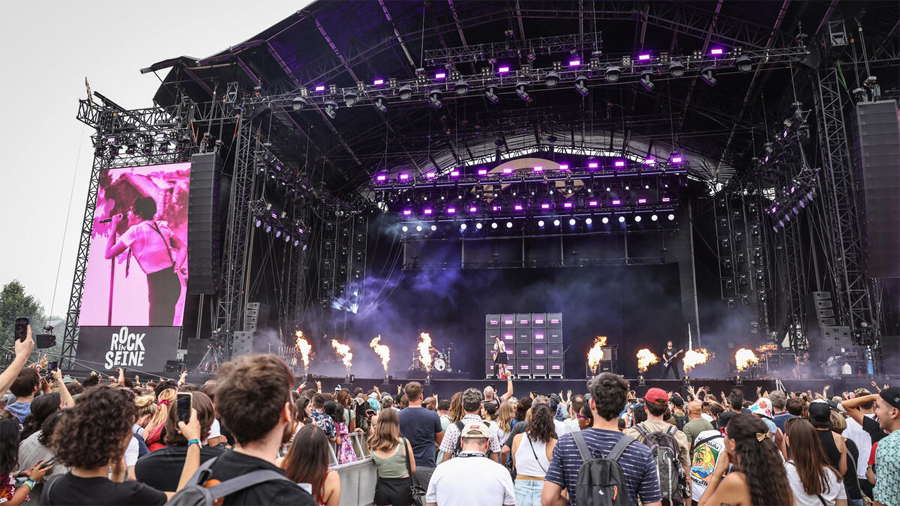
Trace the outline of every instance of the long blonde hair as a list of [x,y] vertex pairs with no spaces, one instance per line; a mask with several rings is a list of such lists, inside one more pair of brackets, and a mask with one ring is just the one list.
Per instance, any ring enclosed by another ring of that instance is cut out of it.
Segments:
[[156,404],[157,410],[148,423],[145,429],[145,438],[157,427],[165,423],[168,417],[168,406],[160,401],[168,401],[169,404],[173,403],[177,397],[177,390],[173,388],[164,390],[160,393]]
[[461,420],[465,415],[462,405],[462,392],[456,392],[452,397],[450,403],[450,408],[448,414],[451,422],[456,422]]
[[156,414],[157,410],[154,401],[154,395],[139,396],[135,399],[135,403],[137,410],[137,419],[139,420],[144,417],[149,415],[152,419],[152,415]]
[[379,413],[377,422],[374,427],[372,435],[367,442],[370,449],[380,451],[389,451],[396,447],[400,442],[400,436],[399,417],[396,410],[388,408],[383,410]]
[[511,420],[514,419],[515,411],[513,404],[508,401],[504,401],[500,406],[497,421],[500,430],[507,433],[511,431]]

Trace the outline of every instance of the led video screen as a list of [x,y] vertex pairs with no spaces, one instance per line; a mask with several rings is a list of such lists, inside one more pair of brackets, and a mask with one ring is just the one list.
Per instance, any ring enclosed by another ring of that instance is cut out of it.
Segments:
[[187,252],[188,206],[190,163],[109,169],[101,173],[93,224],[80,317],[80,326],[181,326],[188,277]]

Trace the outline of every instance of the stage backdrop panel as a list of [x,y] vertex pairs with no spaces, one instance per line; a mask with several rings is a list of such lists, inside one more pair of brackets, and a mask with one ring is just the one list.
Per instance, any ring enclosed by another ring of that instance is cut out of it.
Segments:
[[122,327],[80,327],[75,362],[75,369],[112,373],[119,367],[125,368],[128,373],[152,372],[157,373],[163,372],[167,360],[175,359],[180,329],[175,327],[120,326]]
[[[79,323],[83,326],[180,326],[182,322],[187,279],[187,261],[183,262],[183,272],[176,272],[170,267],[158,270],[165,265],[179,264],[181,255],[187,253],[188,199],[191,163],[109,169],[101,172]],[[139,198],[144,208],[155,206],[156,212],[152,219],[139,223],[131,209]],[[120,244],[127,247],[110,259],[106,259],[108,251]],[[121,214],[125,215],[116,230],[110,218]],[[168,239],[169,253],[161,248]]]

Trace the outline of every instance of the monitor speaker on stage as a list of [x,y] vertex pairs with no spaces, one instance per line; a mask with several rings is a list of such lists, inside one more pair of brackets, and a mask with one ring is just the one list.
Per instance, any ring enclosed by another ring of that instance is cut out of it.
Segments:
[[529,313],[525,313],[521,314],[516,314],[516,327],[519,328],[529,329],[532,327],[531,314]]
[[190,268],[190,277],[188,283],[188,295],[212,294],[218,291],[221,274],[220,231],[220,204],[219,199],[222,161],[215,153],[194,154],[191,159],[190,190],[188,197],[188,232],[187,236],[188,264]]
[[517,360],[528,359],[532,358],[532,344],[516,344],[516,356]]
[[562,328],[562,313],[550,313],[547,315],[548,327],[551,328]]
[[485,329],[500,329],[500,324],[501,314],[486,314]]
[[873,102],[865,102],[857,104],[856,119],[857,128],[855,140],[857,164],[862,173],[862,211],[860,216],[864,254],[863,258],[867,275],[874,278],[881,277],[896,278],[900,277],[900,220],[900,163],[900,118],[896,102],[892,99]]
[[537,329],[538,328],[546,328],[547,324],[547,315],[544,313],[532,313],[532,327]]
[[520,328],[516,330],[516,340],[517,344],[522,343],[532,343],[532,330],[529,328]]
[[485,343],[489,344],[493,344],[496,337],[501,335],[500,330],[498,329],[490,329],[485,331]]
[[516,314],[501,314],[501,329],[515,329],[516,320]]
[[532,343],[547,343],[547,333],[548,333],[546,329],[533,329],[532,332]]
[[562,328],[551,328],[548,332],[548,342],[552,344],[562,344],[563,340],[562,339]]

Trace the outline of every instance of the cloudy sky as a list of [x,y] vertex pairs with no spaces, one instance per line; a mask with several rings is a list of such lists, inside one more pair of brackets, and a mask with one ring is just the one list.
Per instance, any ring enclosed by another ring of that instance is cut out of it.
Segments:
[[0,286],[17,278],[44,306],[48,314],[64,316],[68,303],[93,153],[89,137],[92,131],[75,119],[79,99],[87,97],[83,79],[88,78],[91,88],[129,109],[150,106],[160,79],[152,73],[143,75],[138,70],[161,60],[181,55],[205,57],[248,39],[310,3],[309,0],[267,0],[256,2],[229,0],[206,1],[188,0],[88,0],[81,2],[58,0],[32,0],[25,2],[0,1],[0,91],[3,97],[0,129]]

